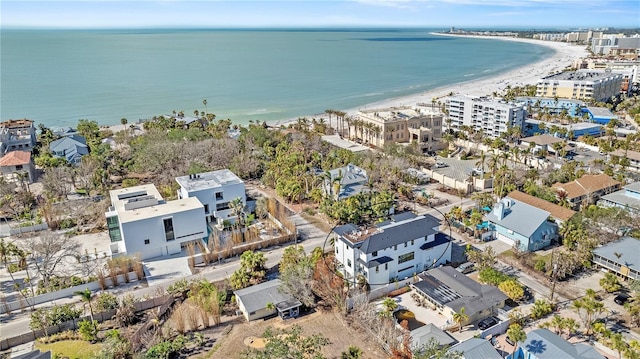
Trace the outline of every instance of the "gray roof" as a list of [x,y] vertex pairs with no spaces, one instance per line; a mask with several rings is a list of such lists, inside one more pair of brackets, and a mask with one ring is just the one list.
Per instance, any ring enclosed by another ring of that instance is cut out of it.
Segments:
[[625,189],[633,192],[637,192],[640,193],[640,182],[633,182],[622,187]]
[[448,346],[452,345],[457,342],[453,337],[433,324],[430,323],[415,329],[410,332],[410,335],[412,339],[412,347],[418,349],[423,346],[427,345],[432,338],[441,346]]
[[176,177],[176,180],[180,186],[184,188],[189,192],[217,188],[233,184],[240,184],[244,182],[236,175],[228,169],[224,169],[222,170],[214,171],[196,174],[197,175],[189,175]]
[[[251,313],[266,308],[268,303],[273,303],[277,308],[280,303],[286,304],[285,307],[291,307],[292,303],[296,302],[295,298],[288,294],[283,293],[279,289],[281,283],[280,279],[276,279],[235,291],[236,299],[242,302],[247,312]],[[299,306],[302,303],[297,302]]]
[[488,340],[477,338],[472,338],[452,346],[447,352],[462,352],[465,359],[502,359],[501,355],[497,351]]
[[572,344],[547,329],[536,329],[527,333],[526,341],[518,343],[524,352],[532,353],[537,359],[555,359],[559,358],[574,359],[604,359],[605,357],[600,354],[592,347],[582,343]]
[[463,307],[468,315],[471,316],[486,309],[491,308],[504,301],[508,298],[496,287],[487,285],[483,285],[477,282],[449,266],[442,267],[431,269],[419,275],[420,281],[412,285],[417,289],[422,292],[437,302],[441,305],[445,305],[457,312]]
[[384,256],[373,259],[367,263],[360,258],[357,260],[362,264],[367,266],[367,268],[372,268],[389,262],[393,261],[393,259],[387,256]]
[[340,178],[340,188],[339,199],[346,198],[362,192],[366,192],[370,190],[368,186],[368,176],[365,170],[352,164],[348,164],[347,166],[328,171],[330,175],[330,182],[332,183],[336,178]]
[[[632,237],[623,237],[620,239],[597,248],[592,252],[596,255],[607,259],[615,263],[622,264],[631,269],[638,271],[640,271],[640,240]],[[621,254],[620,258],[616,257]]]
[[587,107],[588,111],[595,117],[599,117],[616,118],[617,116],[611,112],[608,108],[604,107]]
[[66,136],[54,141],[49,144],[49,148],[51,152],[58,152],[63,151],[65,152],[64,157],[70,162],[79,156],[80,157],[88,154],[89,152],[86,142],[85,138],[79,135],[73,135],[69,136]]
[[439,226],[439,222],[435,217],[428,215],[424,215],[397,222],[393,222],[387,226],[381,227],[381,231],[378,231],[367,238],[360,246],[360,250],[365,253],[372,253],[390,247],[433,234],[438,233],[434,228]]
[[485,216],[486,220],[522,235],[528,238],[549,218],[550,213],[535,207],[513,199],[509,198],[501,201],[504,205],[505,216],[501,219],[495,214],[496,208],[486,215]]
[[603,196],[602,195],[601,200],[608,201],[619,205],[625,207],[630,207],[631,209],[640,210],[640,198],[638,198],[626,195],[626,190],[623,189]]

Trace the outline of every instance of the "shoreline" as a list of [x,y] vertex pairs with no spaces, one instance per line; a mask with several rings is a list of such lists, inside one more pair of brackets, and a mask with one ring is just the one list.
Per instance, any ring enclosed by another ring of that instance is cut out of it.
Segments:
[[[451,93],[476,96],[489,95],[493,92],[501,92],[507,85],[516,86],[535,84],[540,78],[553,73],[561,71],[572,64],[576,59],[588,56],[587,50],[582,46],[573,45],[568,43],[498,36],[468,35],[437,33],[430,34],[441,36],[453,36],[489,40],[512,41],[544,46],[553,50],[553,55],[536,62],[522,66],[494,76],[455,83],[437,88],[413,94],[391,98],[364,104],[358,107],[341,110],[351,116],[361,110],[369,109],[408,106],[414,107],[419,103],[431,103],[433,98],[439,98]],[[286,126],[296,122],[297,118],[267,121],[268,125],[274,127]],[[328,118],[325,113],[311,115],[299,116],[310,118]]]
[[[502,92],[507,85],[516,86],[535,84],[540,78],[553,73],[561,71],[572,64],[576,59],[588,56],[587,50],[582,46],[573,45],[568,43],[498,36],[472,35],[437,33],[432,31],[431,35],[462,37],[488,40],[511,41],[527,43],[547,47],[554,51],[552,55],[539,61],[522,66],[494,76],[480,78],[456,83],[412,94],[389,98],[346,109],[335,109],[345,112],[349,115],[353,115],[361,110],[370,109],[409,106],[413,107],[420,103],[431,103],[432,99],[445,96],[450,93],[477,96],[490,95],[494,92]],[[283,126],[287,126],[296,122],[298,118],[302,117],[328,120],[328,115],[324,113],[300,115],[294,118],[266,121],[267,125],[277,128]],[[109,129],[115,133],[129,127],[129,124],[124,126],[120,124],[110,125],[100,125],[100,128]]]

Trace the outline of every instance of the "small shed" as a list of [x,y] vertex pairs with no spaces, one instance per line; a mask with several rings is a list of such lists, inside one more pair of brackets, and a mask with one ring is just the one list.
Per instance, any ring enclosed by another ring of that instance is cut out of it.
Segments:
[[290,295],[285,293],[280,290],[281,281],[276,279],[245,288],[234,292],[239,307],[245,318],[250,321],[267,317],[277,313],[283,319],[294,318],[299,316],[302,303]]

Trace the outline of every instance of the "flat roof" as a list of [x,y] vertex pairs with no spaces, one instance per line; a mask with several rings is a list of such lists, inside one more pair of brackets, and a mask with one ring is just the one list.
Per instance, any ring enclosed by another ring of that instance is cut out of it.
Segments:
[[636,210],[640,210],[640,198],[637,198],[625,195],[626,190],[620,190],[603,196],[602,195],[601,200],[612,202],[616,204]]
[[618,149],[610,153],[610,155],[618,157],[625,157],[631,160],[638,161],[640,161],[640,152],[629,150]]
[[587,109],[591,114],[592,116],[600,118],[617,118],[617,116],[611,112],[608,108],[604,107],[587,107]]
[[[118,219],[120,223],[126,223],[155,217],[165,215],[187,211],[204,207],[200,201],[195,197],[184,198],[172,201],[164,201],[161,195],[153,184],[146,184],[138,186],[130,187],[110,191],[110,196],[112,205],[118,215]],[[150,205],[145,206],[133,209],[125,209],[125,205],[135,198],[144,198],[149,199]]]
[[240,178],[228,169],[224,169],[222,170],[214,171],[196,174],[176,177],[178,184],[189,192],[198,191],[208,189],[219,188],[225,186],[244,183]]
[[563,139],[557,138],[549,134],[540,134],[542,135],[537,135],[529,137],[523,138],[522,137],[521,142],[534,143],[537,145],[551,145],[555,143],[559,143],[564,141]]
[[548,76],[544,77],[543,80],[557,80],[580,81],[595,81],[605,79],[614,76],[621,76],[621,75],[613,73],[602,71],[583,71],[579,70],[577,71],[563,72]]
[[602,124],[591,122],[584,122],[572,123],[567,125],[555,123],[550,123],[550,122],[533,119],[526,119],[524,123],[528,123],[537,124],[544,123],[547,128],[552,126],[556,126],[560,128],[564,128],[568,130],[580,130],[587,129],[598,128],[602,127]]
[[398,107],[360,110],[359,115],[369,119],[387,122],[410,119],[413,118],[419,118],[427,116],[443,116],[440,112],[435,111],[424,108],[416,108],[408,106],[402,106]]

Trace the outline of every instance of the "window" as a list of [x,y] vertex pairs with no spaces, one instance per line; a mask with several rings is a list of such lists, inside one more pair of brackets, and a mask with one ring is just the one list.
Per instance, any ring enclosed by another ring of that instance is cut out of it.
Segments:
[[207,204],[205,204],[204,207],[205,214],[209,214],[209,205]]
[[163,219],[164,228],[166,241],[171,241],[175,239],[175,235],[173,226],[173,222],[172,218],[165,218],[167,219]]
[[399,256],[398,259],[398,264],[404,263],[405,262],[410,261],[414,259],[414,252],[409,252],[411,253],[404,254]]
[[385,263],[385,270],[388,270],[388,263]]
[[15,168],[17,170],[21,170],[23,169],[23,165],[16,165]]
[[414,240],[411,240],[411,244],[413,247],[414,243]]
[[347,266],[350,267],[352,266],[352,263],[350,259],[347,259]]
[[107,222],[109,235],[111,240],[111,242],[116,242],[122,240],[122,238],[119,226],[119,221],[117,216],[112,216],[114,217],[107,217]]
[[404,244],[405,249],[407,247],[408,245],[408,244],[406,241]]
[[150,244],[150,240],[149,239],[145,239],[144,242],[145,246],[146,245]]
[[377,273],[379,273],[379,266],[376,266],[375,271]]
[[397,250],[397,245],[394,245],[394,250]]
[[218,200],[223,200],[223,192],[216,192],[215,195],[215,199]]
[[337,246],[336,245],[335,251],[337,255],[339,252],[339,250]]
[[229,206],[229,202],[225,202],[223,203],[217,203],[216,205],[216,209],[217,211],[226,210],[230,208]]
[[376,252],[375,250],[372,254],[373,257],[376,257],[378,254],[377,250]]

